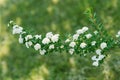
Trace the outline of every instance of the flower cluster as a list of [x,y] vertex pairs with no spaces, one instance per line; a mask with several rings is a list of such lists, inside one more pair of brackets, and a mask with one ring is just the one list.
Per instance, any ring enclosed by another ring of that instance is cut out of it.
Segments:
[[32,47],[33,48],[37,51],[39,51],[40,54],[43,55],[46,53],[48,53],[52,51],[55,51],[56,49],[59,50],[64,48],[64,46],[59,44],[62,43],[60,41],[60,37],[59,39],[60,35],[58,34],[54,34],[51,32],[45,33],[47,34],[43,36],[41,35],[34,35],[28,34],[24,29],[23,31],[23,27],[19,26],[20,25],[13,24],[13,21],[10,21],[9,26],[12,25],[13,27],[12,31],[14,35],[15,34],[19,34],[19,39],[18,40],[20,44],[26,44],[24,45],[28,48]]
[[[66,39],[65,42],[68,45],[68,48],[69,48],[69,52],[71,54],[75,53],[77,49],[81,48],[81,49],[84,49],[87,45],[84,41],[81,40],[82,39],[82,37],[88,31],[89,28],[88,27],[83,27],[82,29],[79,29],[76,32],[70,39]],[[92,36],[91,34],[86,34],[85,37],[88,38],[88,39],[91,38]],[[81,43],[79,43],[80,41]],[[81,40],[81,41],[80,40]]]
[[28,33],[28,35],[24,32],[24,34],[26,34],[23,38],[22,35],[23,33],[21,33],[19,39],[19,43],[25,43],[25,44],[27,48],[32,47],[37,51],[39,51],[41,55],[43,55],[48,52],[55,49],[56,48],[60,47],[55,44],[59,44],[59,34],[53,34],[52,32],[48,32],[45,36],[39,35],[29,35]]
[[[78,55],[78,53],[82,55],[87,55],[87,53],[95,53],[90,55],[94,55],[90,58],[93,60],[93,66],[99,66],[99,62],[103,60],[104,59],[106,55],[104,53],[107,49],[111,48],[110,45],[111,45],[110,42],[111,38],[103,37],[100,32],[96,30],[94,31],[90,31],[88,26],[87,28],[86,26],[81,29],[78,29],[74,35],[69,37],[65,40],[61,40],[59,34],[54,34],[51,32],[46,33],[46,35],[33,35],[29,34],[21,27],[19,25],[13,24],[12,20],[9,24],[9,26],[12,25],[13,29],[13,31],[12,29],[13,34],[19,34],[19,38],[18,40],[20,44],[26,44],[24,45],[28,48],[32,47],[33,48],[37,51],[39,51],[40,54],[43,55],[50,52],[56,51],[60,51],[64,49],[65,50],[72,55],[73,53],[77,53]],[[118,32],[118,35],[117,33],[116,37],[120,37],[120,32]]]
[[45,36],[39,35],[33,35],[35,36],[31,35],[26,35],[24,39],[23,40],[25,39],[25,41],[24,41],[27,48],[34,46],[32,47],[37,51],[39,51],[41,55],[45,55],[44,54],[57,48],[59,48],[59,46],[55,44],[59,44],[59,34],[53,34],[52,32],[48,32]]
[[14,25],[13,28],[13,34],[18,34],[22,33],[23,28],[17,25]]
[[[67,48],[69,53],[71,54],[75,53],[79,54],[77,53],[85,55],[88,53],[95,53],[97,54],[92,57],[93,62],[93,66],[97,66],[99,65],[99,61],[103,60],[105,56],[105,55],[102,54],[102,51],[104,54],[104,52],[108,47],[107,41],[108,42],[106,38],[103,39],[101,36],[100,37],[97,35],[101,35],[99,33],[98,31],[90,32],[88,27],[83,27],[82,29],[78,29],[74,35],[69,38],[65,40],[65,44],[69,47]],[[98,59],[97,57],[98,55]]]
[[86,26],[80,29],[76,30],[75,34],[71,35],[70,35],[64,40],[59,37],[62,37],[58,34],[54,34],[51,32],[49,32],[44,35],[39,35],[41,34],[34,35],[28,34],[28,32],[23,29],[24,28],[20,26],[13,23],[15,22],[11,21],[10,21],[8,25],[10,27],[11,25],[12,29],[12,33],[14,34],[18,34],[19,35],[19,39],[18,40],[20,44],[25,44],[26,47],[29,48],[31,47],[36,50],[34,51],[40,51],[38,52],[42,55],[56,51],[54,52],[59,51],[65,51],[70,54],[72,55],[76,53],[77,54],[84,55],[82,56],[87,56],[87,54],[91,54],[90,56],[93,62],[92,65],[95,66],[99,66],[99,65],[108,54],[105,53],[116,45],[120,44],[120,31],[116,34],[117,40],[113,39],[104,29],[102,24],[94,20],[97,20],[95,15],[91,17],[91,13],[88,13],[91,11],[87,11],[88,16],[90,19],[91,24],[92,22],[92,27],[97,27],[96,29],[92,29],[92,31],[90,27],[86,27]]
[[94,52],[97,54],[91,57],[93,58],[91,58],[94,62],[93,61],[93,66],[98,66],[99,65],[99,61],[103,60],[105,56],[105,55],[102,54],[102,52],[106,47],[107,49],[107,43],[104,42],[100,44],[100,49],[98,49]]

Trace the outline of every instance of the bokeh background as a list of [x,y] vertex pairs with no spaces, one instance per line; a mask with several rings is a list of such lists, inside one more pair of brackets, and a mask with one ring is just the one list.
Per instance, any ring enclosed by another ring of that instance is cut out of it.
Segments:
[[98,67],[93,67],[89,58],[83,57],[78,56],[80,55],[74,55],[72,56],[67,53],[63,52],[64,53],[54,53],[47,55],[43,56],[39,55],[39,53],[34,51],[33,49],[28,49],[23,45],[18,44],[17,36],[13,36],[9,30],[8,31],[7,25],[10,20],[14,20],[16,23],[33,32],[36,34],[44,34],[49,31],[51,31],[55,33],[59,33],[63,36],[65,36],[65,34],[74,33],[76,29],[78,29],[82,27],[83,26],[88,26],[90,25],[85,15],[83,14],[86,9],[87,8],[92,7],[104,24],[106,29],[109,33],[110,34],[114,36],[119,29],[120,31],[120,0],[0,0],[0,80],[120,80],[120,50],[118,49],[112,49],[108,52],[109,56],[107,57],[102,65]]

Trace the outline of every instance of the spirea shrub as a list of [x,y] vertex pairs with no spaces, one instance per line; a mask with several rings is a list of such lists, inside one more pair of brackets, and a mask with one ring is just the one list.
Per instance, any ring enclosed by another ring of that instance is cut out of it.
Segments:
[[11,27],[12,27],[12,34],[15,35],[19,35],[19,39],[18,40],[20,44],[24,44],[27,48],[33,48],[37,51],[42,55],[48,54],[53,52],[56,51],[60,52],[61,51],[65,51],[71,55],[75,54],[79,54],[85,56],[88,54],[91,54],[91,60],[93,61],[92,65],[95,66],[99,66],[99,62],[100,64],[108,54],[106,53],[110,51],[109,50],[118,46],[120,46],[120,31],[113,37],[107,33],[107,32],[104,28],[104,26],[97,17],[96,14],[97,13],[91,13],[93,12],[89,9],[88,8],[85,12],[88,18],[91,23],[91,26],[87,27],[88,26],[84,26],[84,27],[77,30],[75,32],[73,35],[69,36],[65,39],[63,40],[59,34],[54,34],[53,32],[49,32],[44,35],[40,34],[34,35],[29,34],[28,31],[24,30],[23,27],[20,26],[16,24],[12,21],[9,22],[8,26]]

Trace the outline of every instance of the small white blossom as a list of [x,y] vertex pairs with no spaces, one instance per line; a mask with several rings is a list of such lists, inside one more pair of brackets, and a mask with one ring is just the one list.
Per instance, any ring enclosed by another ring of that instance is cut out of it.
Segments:
[[10,21],[8,24],[8,28],[10,25],[11,24],[13,23],[13,21]]
[[27,32],[24,31],[20,34],[25,34]]
[[98,61],[94,61],[92,65],[97,67],[99,64],[99,62]]
[[47,52],[46,51],[45,49],[41,50],[40,49],[40,54],[43,55]]
[[51,39],[53,35],[53,33],[52,32],[48,32],[46,35],[47,38]]
[[58,42],[59,38],[59,34],[54,34],[56,35],[53,35],[51,39],[53,43]]
[[30,41],[28,42],[29,46],[32,46],[33,43]]
[[18,34],[22,33],[23,28],[17,25],[14,25],[13,28],[13,34]]
[[38,43],[34,45],[34,49],[37,50],[39,50],[41,47],[42,46]]
[[120,31],[118,31],[118,35],[120,36]]
[[97,35],[98,33],[98,31],[94,31],[94,34]]
[[79,36],[79,34],[74,34],[73,36],[73,40],[77,40]]
[[28,41],[28,40],[33,38],[33,36],[31,35],[27,35],[25,38],[26,41]]
[[28,42],[25,43],[25,44],[28,49],[29,47]]
[[53,44],[49,46],[49,49],[54,49],[54,47],[55,49],[54,44]]
[[96,52],[96,54],[101,55],[101,49],[97,49]]
[[10,24],[14,22],[12,21],[9,22]]
[[81,49],[82,48],[84,48],[88,45],[87,44],[83,42],[83,43],[80,44]]
[[65,42],[65,43],[70,42],[70,39],[66,39]]
[[23,40],[22,35],[20,35],[19,38],[19,43],[22,44],[24,39]]
[[60,48],[64,48],[64,45],[61,45]]
[[31,45],[32,46],[33,43],[30,41],[29,41],[25,43],[25,44],[28,49]]
[[75,47],[76,43],[74,42],[72,42],[68,45],[71,47]]
[[88,31],[88,27],[83,27],[82,29],[83,33],[87,31]]
[[69,49],[69,53],[72,55],[73,54],[75,50],[73,49]]
[[93,46],[95,46],[96,42],[97,41],[92,41],[91,44]]
[[42,41],[43,44],[49,44],[50,42],[49,38],[44,38]]
[[120,32],[119,30],[116,36],[117,38],[120,37]]
[[41,39],[41,35],[35,35],[35,39]]
[[100,44],[101,49],[103,49],[107,47],[107,43],[104,42]]
[[81,29],[79,29],[75,32],[80,35],[81,34],[83,34],[83,30]]
[[97,60],[97,58],[98,57],[94,56],[90,59],[95,60]]
[[85,35],[87,39],[91,38],[92,36],[92,34],[89,34]]
[[99,55],[98,60],[102,60],[105,56],[106,55]]
[[97,59],[97,56],[96,55],[91,58],[91,59],[95,61],[103,60],[102,59],[106,56],[104,55],[99,55]]

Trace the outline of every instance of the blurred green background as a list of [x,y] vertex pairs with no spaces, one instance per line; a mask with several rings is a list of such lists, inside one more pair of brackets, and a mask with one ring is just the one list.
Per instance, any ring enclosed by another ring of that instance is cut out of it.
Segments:
[[88,26],[90,25],[86,17],[83,13],[86,9],[87,8],[92,7],[94,11],[96,11],[98,16],[100,17],[109,33],[110,34],[114,36],[119,29],[120,31],[120,0],[0,0],[0,80],[120,80],[120,50],[118,49],[113,49],[107,53],[110,55],[105,59],[105,61],[101,66],[97,67],[93,67],[89,58],[83,57],[78,56],[80,55],[75,55],[71,56],[67,53],[53,53],[49,55],[42,56],[40,55],[32,49],[28,49],[23,45],[18,44],[17,36],[13,36],[10,31],[8,31],[7,25],[10,20],[13,20],[18,24],[22,26],[26,29],[33,31],[36,34],[44,34],[49,31],[51,31],[55,33],[60,33],[63,37],[66,34],[75,32],[75,30],[80,28],[83,26]]

